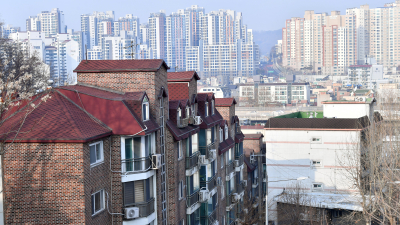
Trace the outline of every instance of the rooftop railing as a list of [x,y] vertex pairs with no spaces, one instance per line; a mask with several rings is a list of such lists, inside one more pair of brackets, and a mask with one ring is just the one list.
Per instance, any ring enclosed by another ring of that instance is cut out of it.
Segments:
[[189,118],[180,118],[177,120],[177,124],[178,128],[182,128],[187,127],[189,122]]

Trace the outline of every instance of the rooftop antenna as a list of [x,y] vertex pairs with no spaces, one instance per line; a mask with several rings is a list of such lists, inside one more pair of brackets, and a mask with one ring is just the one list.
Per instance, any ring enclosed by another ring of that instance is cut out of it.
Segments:
[[87,45],[85,43],[85,53],[86,63],[88,63],[87,58],[88,58],[87,55]]
[[[132,55],[131,56],[132,61],[134,58],[135,52],[136,54],[136,46],[140,45],[138,44],[136,44],[136,39],[135,41],[135,45],[133,41],[131,41],[131,45],[129,46],[124,47],[125,49],[130,48],[131,48],[131,53],[128,55]],[[135,51],[133,51],[134,49]]]

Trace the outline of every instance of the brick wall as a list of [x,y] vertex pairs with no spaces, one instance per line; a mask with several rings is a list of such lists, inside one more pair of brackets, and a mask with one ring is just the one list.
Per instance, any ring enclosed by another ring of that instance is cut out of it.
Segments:
[[[107,197],[107,193],[110,194],[111,192],[111,185],[110,180],[111,176],[110,167],[110,138],[105,138],[98,140],[83,144],[83,161],[84,183],[85,214],[85,224],[92,225],[101,224],[111,224],[111,215],[107,211],[107,205],[103,211],[93,216],[92,217],[91,200],[91,195],[94,193],[103,189],[105,196],[105,201]],[[93,167],[90,166],[90,152],[89,145],[102,140],[103,144],[103,153],[104,159],[103,163]]]
[[5,153],[2,161],[4,192],[4,215],[6,224],[85,224],[85,210],[84,167],[84,154],[85,148],[83,144],[77,144],[71,143],[67,144],[61,143],[42,144],[38,143],[16,143],[10,148],[10,144],[6,145],[9,150]]
[[196,94],[197,94],[197,80],[194,78],[193,80],[189,82],[189,100],[191,100],[193,95]]
[[[260,152],[260,148],[262,147],[262,138],[261,138],[257,140],[248,139],[244,139],[243,144],[243,149],[249,149],[254,150],[255,155],[256,154]],[[245,154],[248,158],[250,153],[247,151],[245,151]]]

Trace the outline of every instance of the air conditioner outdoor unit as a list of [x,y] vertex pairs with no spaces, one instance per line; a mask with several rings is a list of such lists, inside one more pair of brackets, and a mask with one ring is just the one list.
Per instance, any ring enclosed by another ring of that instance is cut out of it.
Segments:
[[244,187],[247,187],[247,180],[243,180]]
[[131,207],[123,209],[125,210],[125,218],[127,219],[131,219],[138,218],[139,216],[139,208],[137,207]]
[[234,163],[235,163],[235,167],[239,167],[239,160],[235,160]]
[[244,213],[247,214],[248,213],[248,209],[243,209]]
[[152,155],[152,169],[159,169],[161,166],[161,154],[156,154]]
[[206,159],[205,161],[205,155],[200,155],[198,158],[198,163],[201,164],[205,164]]
[[216,150],[214,149],[212,150],[210,150],[210,158],[212,159],[216,159]]
[[240,200],[240,196],[236,193],[233,193],[231,197],[232,199],[231,198],[232,202],[232,203],[236,203]]
[[355,101],[361,102],[365,102],[366,100],[366,98],[364,97],[355,97]]
[[207,190],[200,190],[199,195],[199,202],[206,202],[208,200],[209,196],[209,191]]
[[200,125],[202,122],[202,120],[200,116],[194,116],[194,125]]

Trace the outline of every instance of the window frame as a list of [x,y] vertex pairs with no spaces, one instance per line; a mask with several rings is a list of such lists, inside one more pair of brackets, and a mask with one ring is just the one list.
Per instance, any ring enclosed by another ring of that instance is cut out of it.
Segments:
[[181,200],[184,198],[184,192],[185,186],[184,188],[183,180],[181,180],[179,181],[178,190],[178,199]]
[[[92,213],[92,216],[94,216],[100,213],[105,210],[105,202],[104,189],[102,189],[96,192],[91,194]],[[100,201],[101,207],[97,212],[95,209],[96,207],[94,202],[92,201],[95,201],[96,195],[97,194],[100,193]]]
[[[146,96],[143,98],[142,105],[142,120],[144,121],[148,121],[149,119],[149,101],[147,97]],[[146,112],[144,112],[145,110],[143,109],[146,109]]]
[[104,161],[104,154],[103,141],[99,141],[91,144],[89,144],[89,158],[91,155],[90,147],[93,146],[97,146],[95,145],[100,144],[100,150],[101,150],[100,154],[100,158],[101,159],[97,160],[97,149],[95,149],[95,153],[96,161],[92,163],[90,163],[90,167],[94,167],[103,163]]
[[214,108],[215,104],[214,99],[212,99],[211,102],[211,115],[214,115],[215,112],[215,108],[214,110],[215,106]]
[[[315,182],[313,182],[312,185],[312,191],[323,191],[324,187],[323,183]],[[314,187],[314,185],[321,185],[321,187]]]
[[208,117],[209,116],[208,103],[209,102],[205,102],[205,117]]
[[224,130],[225,128],[225,141],[227,139],[229,135],[228,132],[228,126],[225,126]]
[[224,141],[223,129],[221,128],[219,129],[220,137],[220,142]]
[[322,138],[320,137],[312,137],[310,141],[311,141],[312,144],[322,144]]
[[178,154],[178,160],[182,159],[183,157],[182,140],[181,140],[177,142]]
[[[322,160],[318,159],[315,159],[311,160],[311,163],[312,167],[322,167],[323,165]],[[317,163],[314,163],[315,162]]]

